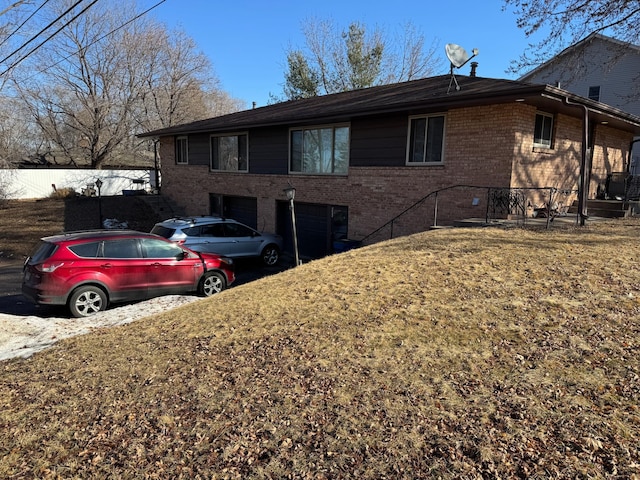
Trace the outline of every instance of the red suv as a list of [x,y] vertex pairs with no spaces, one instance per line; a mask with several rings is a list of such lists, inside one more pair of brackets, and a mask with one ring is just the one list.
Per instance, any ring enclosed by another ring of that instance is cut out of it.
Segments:
[[111,303],[139,300],[169,294],[179,294],[196,291],[205,297],[221,291],[235,281],[233,260],[214,254],[198,253],[153,234],[124,230],[103,230],[99,231],[67,233],[44,238],[35,253],[25,261],[22,288],[22,294],[34,303],[52,305],[67,305],[72,315],[76,317],[85,317],[105,309]]

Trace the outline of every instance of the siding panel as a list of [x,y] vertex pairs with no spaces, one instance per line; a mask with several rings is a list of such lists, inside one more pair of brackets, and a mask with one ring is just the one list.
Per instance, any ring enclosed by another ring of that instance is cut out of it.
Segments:
[[405,165],[406,151],[407,125],[408,119],[407,115],[395,115],[378,118],[371,118],[351,122],[351,146],[350,165],[359,167],[368,166],[401,166]]
[[204,165],[209,166],[210,158],[209,134],[193,134],[188,136],[188,161],[189,165]]
[[284,127],[270,128],[251,130],[249,134],[249,171],[253,174],[288,174],[288,128]]

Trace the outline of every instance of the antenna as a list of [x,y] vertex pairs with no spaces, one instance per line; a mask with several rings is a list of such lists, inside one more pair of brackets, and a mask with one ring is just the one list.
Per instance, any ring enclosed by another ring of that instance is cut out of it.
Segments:
[[447,92],[448,94],[451,89],[452,83],[455,83],[456,91],[461,90],[454,73],[454,68],[460,68],[476,56],[479,52],[477,48],[474,48],[470,57],[466,50],[457,44],[450,43],[445,45],[445,52],[451,64],[450,72],[451,78]]

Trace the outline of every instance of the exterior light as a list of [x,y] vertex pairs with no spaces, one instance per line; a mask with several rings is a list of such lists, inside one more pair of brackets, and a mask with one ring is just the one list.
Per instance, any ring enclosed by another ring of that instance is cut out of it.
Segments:
[[295,198],[296,189],[294,187],[290,186],[290,187],[284,189],[286,196],[289,201],[293,201]]
[[289,206],[291,214],[292,227],[293,241],[294,245],[295,263],[296,266],[300,265],[300,261],[299,254],[297,238],[296,222],[294,202],[296,189],[289,184],[289,187],[284,189],[285,194],[289,202]]
[[98,198],[99,218],[99,228],[103,228],[102,210],[101,203],[101,188],[103,184],[103,181],[99,178],[98,178],[95,183],[96,186],[98,190]]

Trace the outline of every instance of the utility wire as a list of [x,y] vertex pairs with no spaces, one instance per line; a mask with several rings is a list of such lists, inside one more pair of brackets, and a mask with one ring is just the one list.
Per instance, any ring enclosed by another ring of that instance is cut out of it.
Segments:
[[45,0],[37,9],[12,32],[8,35],[6,39],[0,43],[0,48],[29,21],[35,14],[47,4],[50,0]]
[[[24,44],[15,50],[10,54],[0,61],[0,65],[5,62],[13,56],[32,42],[36,40],[38,36],[39,36],[51,27],[74,8],[84,0],[79,0],[70,7],[63,13],[41,30]],[[7,71],[14,67],[7,68]],[[95,0],[90,6],[97,1]],[[64,26],[68,25],[69,21]]]
[[[43,69],[41,69],[33,75],[26,78],[24,80],[29,80],[39,74],[67,60],[77,54],[97,43],[116,32],[145,15],[165,2],[167,0],[159,0],[157,3],[116,28],[107,33],[85,46],[79,49],[75,52],[63,58],[57,62]],[[2,76],[18,64],[12,66],[0,74]],[[24,57],[18,61],[24,60]],[[62,28],[69,24],[67,23]],[[27,56],[31,54],[31,51]]]

